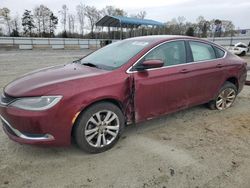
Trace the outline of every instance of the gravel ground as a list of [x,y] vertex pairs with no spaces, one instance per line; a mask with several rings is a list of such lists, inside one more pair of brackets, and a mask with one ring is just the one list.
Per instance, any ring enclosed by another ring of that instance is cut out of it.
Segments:
[[[202,105],[140,124],[128,126],[123,136],[114,148],[104,153],[93,155],[82,152],[74,145],[67,148],[42,148],[18,144],[8,139],[6,135],[0,129],[0,187],[81,187],[146,187],[198,187],[207,187],[248,188],[250,184],[250,123],[250,87],[246,86],[236,101],[233,107],[223,112],[211,111]],[[18,76],[35,69],[53,65],[67,63],[89,52],[87,51],[65,51],[61,50],[51,51],[47,50],[41,51],[36,50],[32,51],[0,51],[0,88]],[[249,63],[250,57],[245,57]]]

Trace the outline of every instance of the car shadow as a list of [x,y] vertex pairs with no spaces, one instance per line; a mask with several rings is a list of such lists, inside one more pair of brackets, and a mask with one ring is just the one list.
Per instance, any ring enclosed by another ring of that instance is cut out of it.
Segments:
[[[215,113],[210,110],[204,105],[200,105],[186,109],[173,113],[149,120],[135,124],[131,124],[126,126],[120,140],[118,142],[111,150],[104,152],[105,153],[118,149],[124,144],[124,140],[139,134],[142,134],[160,129],[167,126],[169,122],[173,122],[180,118],[185,118],[190,119],[190,117],[193,113],[198,114],[202,113],[202,111],[208,113]],[[91,154],[85,152],[78,148],[76,144],[75,144],[73,140],[71,146],[67,147],[52,147],[54,146],[45,147],[26,145],[21,145],[9,140],[10,148],[19,148],[15,150],[21,155],[28,155],[31,153],[37,157],[42,158],[58,158],[67,156],[87,156]]]

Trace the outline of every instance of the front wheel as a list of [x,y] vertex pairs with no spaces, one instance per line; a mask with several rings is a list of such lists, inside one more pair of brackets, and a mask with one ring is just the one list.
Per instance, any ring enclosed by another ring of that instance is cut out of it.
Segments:
[[219,93],[214,100],[213,100],[209,103],[209,107],[212,109],[223,110],[228,108],[232,106],[236,98],[237,94],[237,89],[235,85],[230,82],[226,82],[222,87],[219,92]]
[[118,140],[124,128],[124,116],[120,108],[115,105],[111,103],[106,102],[102,102],[93,105],[83,112],[77,121],[74,130],[74,137],[77,144],[80,148],[88,152],[93,153],[97,153],[105,151],[109,149],[114,146],[114,145]]

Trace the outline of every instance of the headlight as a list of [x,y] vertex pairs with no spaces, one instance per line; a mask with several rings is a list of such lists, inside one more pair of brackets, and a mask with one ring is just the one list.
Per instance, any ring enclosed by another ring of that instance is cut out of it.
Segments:
[[26,110],[39,111],[46,110],[52,107],[58,103],[61,100],[62,96],[43,96],[39,97],[32,97],[22,98],[15,100],[12,104],[11,102],[10,106]]

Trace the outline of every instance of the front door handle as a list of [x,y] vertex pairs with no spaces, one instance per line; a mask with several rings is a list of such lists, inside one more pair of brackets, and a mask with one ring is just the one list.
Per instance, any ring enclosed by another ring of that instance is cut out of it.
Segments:
[[188,73],[190,71],[187,69],[183,69],[179,72],[182,73]]

